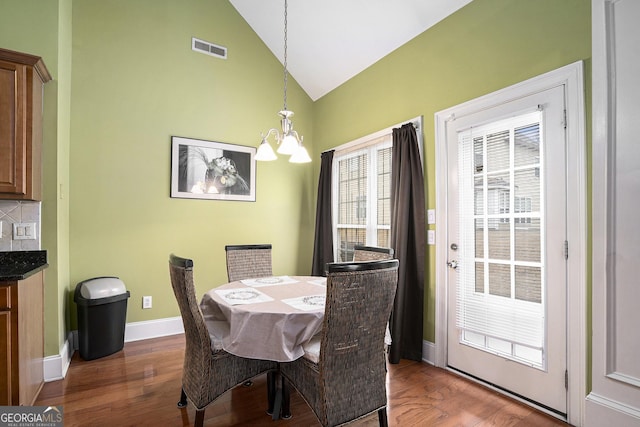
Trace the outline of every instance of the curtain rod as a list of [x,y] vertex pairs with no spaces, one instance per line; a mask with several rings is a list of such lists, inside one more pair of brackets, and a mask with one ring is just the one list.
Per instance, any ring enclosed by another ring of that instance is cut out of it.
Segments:
[[372,139],[390,134],[394,128],[398,128],[406,124],[411,123],[417,131],[421,132],[423,116],[418,116],[408,120],[404,121],[388,127],[376,132],[364,136],[343,144],[337,147],[332,148],[324,151],[320,154],[332,151],[341,150],[347,148],[352,145],[356,145],[360,143],[364,140]]

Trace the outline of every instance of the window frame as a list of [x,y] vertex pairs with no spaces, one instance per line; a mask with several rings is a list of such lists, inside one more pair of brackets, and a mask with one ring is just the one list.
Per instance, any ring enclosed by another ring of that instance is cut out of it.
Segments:
[[[335,154],[332,167],[332,214],[333,220],[332,227],[334,251],[334,261],[340,261],[340,244],[339,233],[341,229],[365,230],[365,242],[358,243],[373,246],[378,246],[378,231],[382,229],[390,230],[391,225],[378,225],[378,151],[392,148],[392,139],[390,134],[380,138],[376,138],[355,150]],[[365,224],[357,224],[339,223],[340,202],[339,198],[340,190],[340,162],[348,160],[366,153],[366,200],[364,204],[359,194],[357,197],[356,218],[361,218],[363,204]],[[388,160],[391,164],[391,154]]]

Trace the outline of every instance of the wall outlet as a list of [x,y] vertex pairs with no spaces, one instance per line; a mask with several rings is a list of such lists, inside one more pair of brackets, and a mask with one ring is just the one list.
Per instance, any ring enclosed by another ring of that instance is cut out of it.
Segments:
[[435,245],[436,243],[435,234],[435,230],[428,230],[427,235],[427,239],[428,245]]
[[144,309],[148,309],[152,308],[152,296],[143,296],[142,301],[142,308]]
[[36,240],[37,236],[36,223],[13,223],[13,240]]

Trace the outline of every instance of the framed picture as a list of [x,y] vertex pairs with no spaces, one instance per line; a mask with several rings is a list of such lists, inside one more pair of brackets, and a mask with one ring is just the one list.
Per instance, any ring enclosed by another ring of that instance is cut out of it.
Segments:
[[220,200],[255,201],[256,177],[256,163],[255,158],[256,148],[217,142],[172,136],[171,161],[171,197],[178,198],[190,198]]

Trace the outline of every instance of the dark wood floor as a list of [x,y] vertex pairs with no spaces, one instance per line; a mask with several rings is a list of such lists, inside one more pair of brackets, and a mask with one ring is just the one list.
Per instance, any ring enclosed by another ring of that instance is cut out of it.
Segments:
[[[83,361],[76,352],[64,380],[46,383],[35,404],[39,406],[63,406],[64,426],[187,426],[193,424],[195,412],[192,406],[181,410],[176,407],[181,387],[181,374],[184,349],[184,338],[181,334],[170,337],[127,343],[122,351],[110,356],[91,361]],[[399,364],[389,366],[388,387],[388,417],[390,426],[512,426],[516,427],[565,426],[568,425],[468,380],[424,363],[403,361]],[[237,387],[221,397],[207,408],[205,415],[205,426],[319,426],[317,420],[308,406],[294,390],[291,395],[292,419],[273,421],[266,413],[266,376],[257,377],[251,387]],[[377,415],[373,414],[352,424],[354,426],[377,426]]]

